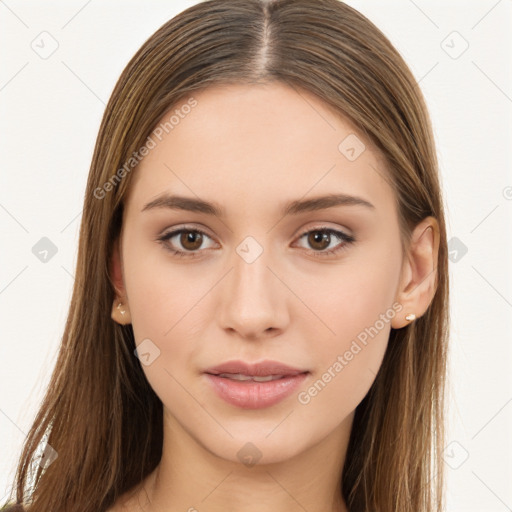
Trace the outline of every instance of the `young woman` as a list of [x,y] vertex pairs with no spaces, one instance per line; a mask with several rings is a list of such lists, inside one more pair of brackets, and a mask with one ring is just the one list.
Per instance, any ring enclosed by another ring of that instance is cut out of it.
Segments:
[[124,70],[107,105],[94,152],[84,204],[74,290],[61,348],[51,382],[21,455],[14,490],[19,509],[34,512],[172,512],[179,511],[440,512],[443,507],[443,402],[448,329],[448,286],[446,233],[432,128],[422,95],[408,67],[384,35],[364,16],[338,0],[208,0],[192,6],[169,21],[146,41]]

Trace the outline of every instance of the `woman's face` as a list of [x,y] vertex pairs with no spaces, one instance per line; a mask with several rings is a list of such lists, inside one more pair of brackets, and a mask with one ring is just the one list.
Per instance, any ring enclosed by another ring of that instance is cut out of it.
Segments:
[[[144,373],[164,405],[166,428],[176,436],[184,436],[221,458],[237,461],[277,462],[298,454],[322,441],[349,433],[354,411],[373,383],[385,353],[393,317],[405,315],[396,299],[401,277],[402,258],[395,198],[378,155],[363,137],[312,94],[276,83],[263,86],[234,85],[209,88],[174,106],[148,141],[146,155],[135,172],[126,204],[120,248],[125,296]],[[359,198],[327,207],[315,198],[342,194]],[[267,364],[254,369],[250,364],[273,361],[297,370],[274,368]],[[236,365],[214,370],[220,364],[233,361],[250,366]],[[188,199],[172,202],[171,195]]]

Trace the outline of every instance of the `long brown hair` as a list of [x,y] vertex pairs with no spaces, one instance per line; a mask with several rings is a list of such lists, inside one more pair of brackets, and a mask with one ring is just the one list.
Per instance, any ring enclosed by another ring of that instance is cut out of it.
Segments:
[[[402,237],[406,245],[414,226],[429,215],[437,218],[440,234],[436,292],[426,314],[402,329],[392,330],[383,363],[368,393],[356,409],[340,490],[351,512],[429,512],[443,509],[444,488],[441,453],[444,445],[444,400],[448,322],[448,273],[446,233],[437,162],[431,124],[421,91],[403,59],[385,36],[365,16],[338,0],[208,0],[194,5],[167,22],[148,39],[124,69],[108,102],[98,135],[88,179],[81,225],[74,289],[57,361],[45,396],[24,444],[14,483],[15,500],[31,512],[103,512],[153,471],[161,459],[163,434],[162,403],[151,388],[134,353],[133,328],[113,322],[110,315],[115,294],[109,267],[113,246],[122,225],[124,203],[136,167],[126,166],[168,110],[211,84],[280,82],[312,92],[359,128],[383,154],[396,194]],[[37,463],[43,445],[46,458],[55,451],[58,456],[50,465]]]

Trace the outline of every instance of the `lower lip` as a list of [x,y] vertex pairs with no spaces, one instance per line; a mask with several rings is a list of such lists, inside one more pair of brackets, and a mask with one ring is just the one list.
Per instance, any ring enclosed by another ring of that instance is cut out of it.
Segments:
[[307,373],[301,373],[301,374],[285,377],[275,380],[266,382],[246,381],[238,381],[210,374],[206,374],[210,382],[218,396],[230,404],[245,409],[259,409],[271,406],[283,400],[295,391],[307,377]]

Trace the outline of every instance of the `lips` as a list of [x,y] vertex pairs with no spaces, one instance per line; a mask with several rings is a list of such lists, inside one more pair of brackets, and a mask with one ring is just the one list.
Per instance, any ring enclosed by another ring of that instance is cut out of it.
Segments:
[[217,395],[229,404],[246,409],[258,409],[271,406],[286,398],[304,381],[310,371],[291,367],[282,363],[273,361],[265,361],[258,363],[246,363],[242,361],[230,361],[208,369],[204,373]]
[[279,362],[271,361],[263,361],[259,363],[248,363],[241,361],[230,361],[208,369],[204,372],[214,375],[224,374],[239,375],[254,377],[281,376],[292,376],[307,372],[307,370],[298,369]]

